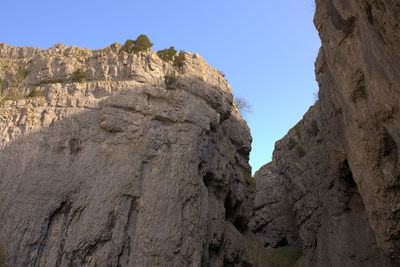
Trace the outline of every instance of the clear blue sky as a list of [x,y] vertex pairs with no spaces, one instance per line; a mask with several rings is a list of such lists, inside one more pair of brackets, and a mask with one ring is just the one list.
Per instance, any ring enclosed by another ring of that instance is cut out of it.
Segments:
[[11,45],[47,48],[58,42],[93,49],[105,47],[115,42],[123,43],[127,39],[133,39],[142,33],[148,35],[154,44],[153,50],[163,49],[172,45],[176,48],[198,53],[211,65],[225,73],[235,95],[246,98],[252,106],[252,113],[245,115],[253,137],[252,150],[250,160],[254,172],[261,166],[270,161],[275,142],[284,136],[290,128],[296,124],[314,101],[313,93],[318,91],[314,73],[314,63],[320,44],[317,33],[312,22],[314,7],[313,0],[281,0],[277,1],[263,0],[195,0],[144,0],[140,1],[66,0],[43,1],[39,0],[1,0],[0,41]]

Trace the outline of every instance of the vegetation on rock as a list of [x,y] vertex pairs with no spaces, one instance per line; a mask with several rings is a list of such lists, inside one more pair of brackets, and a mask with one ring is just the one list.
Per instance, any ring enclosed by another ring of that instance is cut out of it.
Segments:
[[81,82],[79,83],[86,81],[88,77],[89,73],[89,71],[87,70],[81,69],[83,68],[79,68],[73,72],[72,77],[72,81],[75,82]]
[[142,34],[140,35],[139,35],[135,41],[130,39],[127,40],[121,49],[123,51],[129,53],[134,53],[141,52],[150,51],[152,46],[153,46],[153,42],[152,44],[149,39],[146,35]]
[[185,53],[185,52],[181,50],[178,55],[178,56],[175,57],[173,65],[179,67],[179,68],[183,67],[184,64],[186,60]]
[[298,123],[295,127],[295,132],[298,139],[299,140],[301,140],[302,137],[300,124]]
[[312,134],[310,135],[317,136],[319,132],[319,128],[316,120],[313,120],[311,124],[310,132]]
[[170,74],[165,75],[165,79],[166,87],[167,90],[175,90],[177,85],[177,78],[175,74],[174,73],[170,73]]
[[241,97],[235,97],[234,99],[234,103],[235,103],[239,111],[242,115],[245,113],[250,113],[251,111],[251,106],[249,102],[245,99]]
[[15,101],[25,99],[34,98],[42,96],[41,92],[35,88],[31,90],[30,91],[28,94],[23,94],[20,92],[19,92],[13,88],[7,92],[6,93],[3,97],[0,97],[1,102],[8,101]]
[[124,44],[121,49],[121,51],[123,51],[129,53],[133,52],[133,48],[135,45],[135,41],[130,39],[128,39]]
[[28,69],[27,71],[26,67],[20,66],[17,71],[14,75],[13,78],[14,82],[13,86],[19,88],[24,80],[28,74]]
[[135,53],[143,51],[149,51],[153,45],[153,43],[151,43],[149,39],[146,35],[142,34],[138,36],[135,42],[135,44],[133,48],[133,52]]
[[304,147],[300,145],[296,147],[296,153],[299,158],[301,158],[305,156],[306,154],[306,152],[304,148],[302,148]]
[[157,54],[162,60],[167,61],[172,61],[177,52],[172,45],[170,48],[157,51]]
[[293,139],[295,138],[290,137],[289,140],[288,145],[288,149],[291,150],[297,146],[297,142]]
[[37,89],[35,88],[33,89],[29,92],[28,97],[32,98],[38,96],[39,93]]
[[25,79],[28,74],[28,70],[26,68],[22,67],[21,67],[17,70],[16,77],[17,79],[21,80]]

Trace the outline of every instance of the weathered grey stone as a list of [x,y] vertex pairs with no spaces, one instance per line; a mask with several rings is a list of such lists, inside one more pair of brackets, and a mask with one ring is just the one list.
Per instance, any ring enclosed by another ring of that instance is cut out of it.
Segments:
[[301,249],[297,232],[297,227],[294,220],[292,210],[293,202],[290,198],[284,175],[278,174],[274,161],[260,168],[255,174],[256,184],[256,195],[254,205],[254,213],[251,221],[249,225],[251,230],[257,233],[259,237],[264,243],[266,247],[276,248],[276,247],[289,245],[301,251]]
[[[295,246],[295,241],[292,245],[289,238],[298,236],[302,246],[303,255],[300,265],[309,266],[400,266],[399,224],[400,194],[400,177],[398,145],[400,141],[400,119],[398,111],[400,100],[398,88],[400,84],[400,34],[399,30],[400,6],[396,0],[376,1],[370,0],[352,1],[316,0],[315,24],[323,43],[316,64],[316,75],[320,88],[318,101],[286,136],[276,144],[272,163],[262,168],[255,176],[258,182],[254,215],[249,226],[264,240],[265,245],[276,246],[276,241],[286,237],[289,246]],[[275,209],[290,207],[288,221],[282,223]]]
[[[14,47],[0,44],[0,75],[5,81],[0,117],[0,242],[9,252],[11,266],[221,266],[227,262],[238,265],[257,266],[258,258],[252,259],[242,237],[251,214],[251,196],[246,184],[246,176],[250,171],[248,161],[251,139],[248,127],[233,105],[230,87],[220,73],[206,64],[200,56],[186,53],[186,63],[181,70],[162,60],[153,52],[133,54],[119,52],[120,44],[94,51],[58,44],[47,50]],[[79,68],[90,71],[82,83],[73,82],[72,75]],[[166,90],[165,76],[172,73],[177,77],[176,89]],[[17,84],[12,81],[21,67],[28,73]],[[10,93],[15,93],[14,100],[5,100]],[[35,97],[24,97],[35,89]]]

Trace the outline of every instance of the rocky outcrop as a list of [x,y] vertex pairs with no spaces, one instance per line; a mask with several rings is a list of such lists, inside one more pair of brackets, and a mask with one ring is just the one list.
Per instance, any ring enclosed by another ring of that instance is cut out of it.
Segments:
[[153,52],[130,54],[120,51],[121,45],[114,44],[107,48],[93,51],[59,44],[47,50],[15,47],[0,44],[0,76],[2,80],[2,99],[0,115],[0,244],[3,256],[11,266],[223,266],[257,266],[263,250],[246,229],[251,213],[250,167],[248,162],[251,140],[249,129],[233,104],[231,90],[221,73],[207,65],[199,55],[187,53],[184,66],[180,68],[162,60]]
[[400,4],[395,0],[383,1],[366,0],[354,1],[317,0],[315,21],[322,43],[316,66],[316,75],[320,88],[318,101],[295,127],[281,140],[277,142],[272,162],[262,168],[256,173],[257,187],[254,215],[250,224],[252,230],[263,239],[265,246],[277,247],[287,245],[304,253],[300,263],[305,266],[398,266],[400,262],[400,171],[399,167],[400,121],[399,109],[400,103],[400,29]]

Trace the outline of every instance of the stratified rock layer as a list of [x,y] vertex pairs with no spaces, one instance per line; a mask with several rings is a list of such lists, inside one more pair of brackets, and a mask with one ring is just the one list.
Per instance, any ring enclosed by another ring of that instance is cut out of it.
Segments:
[[394,0],[382,1],[369,0],[349,1],[317,0],[315,22],[321,38],[322,45],[316,64],[316,75],[320,88],[318,101],[295,127],[281,140],[277,142],[272,162],[256,172],[257,188],[254,214],[250,226],[263,240],[266,246],[277,247],[287,245],[303,252],[302,265],[310,266],[400,266],[400,170],[398,145],[400,141],[400,3]]
[[[47,50],[13,47],[0,43],[0,56],[3,99],[0,114],[0,245],[11,266],[218,266],[233,264],[255,266],[258,258],[252,258],[254,251],[248,251],[247,237],[242,235],[251,214],[251,195],[249,189],[250,169],[248,162],[251,140],[248,128],[232,103],[230,87],[220,73],[206,64],[198,54],[186,53],[186,61],[182,69],[163,61],[153,52],[130,54],[120,51],[121,45],[116,44],[101,50],[92,50],[56,45]],[[74,72],[88,73],[78,83]]]

